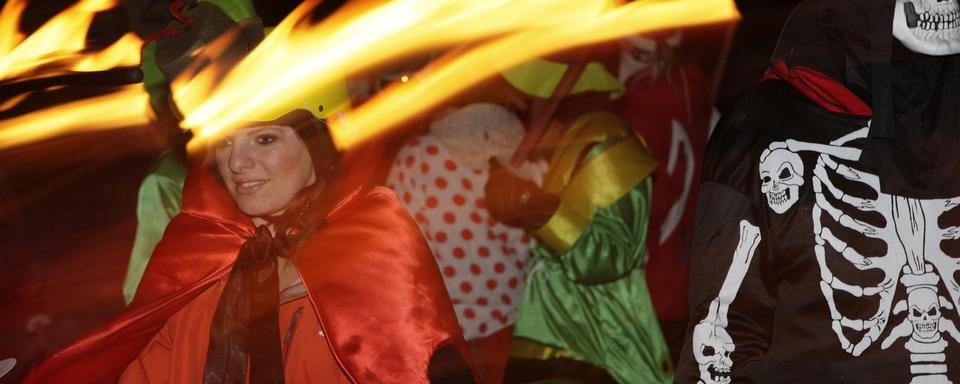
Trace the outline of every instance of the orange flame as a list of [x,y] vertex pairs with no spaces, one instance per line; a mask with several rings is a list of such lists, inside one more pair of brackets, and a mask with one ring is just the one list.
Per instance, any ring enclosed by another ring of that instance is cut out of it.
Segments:
[[[292,99],[304,98],[338,78],[344,78],[383,63],[412,54],[512,32],[547,22],[558,23],[571,22],[582,14],[593,12],[606,6],[607,1],[561,0],[539,1],[471,1],[403,0],[387,2],[365,9],[349,10],[318,24],[309,22],[310,5],[301,6],[292,13],[239,65],[222,82],[217,79],[220,69],[212,66],[194,77],[176,79],[173,84],[174,98],[185,114],[184,126],[199,129],[200,136],[209,136],[238,121],[253,120],[266,109],[283,106]],[[563,12],[541,12],[547,4]]]
[[[109,47],[96,51],[89,50],[86,44],[86,35],[96,13],[117,6],[117,0],[82,0],[55,16],[27,37],[17,29],[27,4],[26,0],[10,0],[0,9],[0,80],[17,81],[54,76],[76,72],[92,72],[139,64],[142,41],[133,33],[127,33]],[[29,143],[63,133],[93,129],[107,129],[146,123],[149,119],[148,98],[140,85],[125,87],[108,94],[61,105],[0,121],[0,148]],[[12,108],[25,99],[28,94],[20,94],[11,97],[0,105],[0,111]]]
[[[109,48],[94,54],[84,53],[86,35],[95,13],[113,8],[117,4],[116,0],[84,0],[70,7],[42,25],[37,31],[26,37],[17,29],[27,4],[25,0],[11,0],[5,4],[0,14],[0,79],[23,78],[51,75],[72,71],[94,71],[107,69],[118,66],[136,65],[139,61],[139,48],[142,42],[132,33],[126,35]],[[29,74],[41,66],[51,66],[52,68],[37,74]]]
[[257,121],[278,111],[288,110],[335,80],[356,75],[370,68],[398,59],[459,44],[481,42],[434,66],[427,74],[412,78],[403,87],[390,89],[334,124],[334,135],[339,147],[346,149],[381,133],[499,71],[541,56],[575,47],[658,29],[731,21],[740,17],[732,0],[637,1],[626,5],[617,5],[607,0],[531,0],[519,1],[397,0],[365,8],[344,11],[318,24],[307,21],[310,6],[301,6],[278,26],[253,52],[223,78],[219,79],[221,68],[210,66],[199,73],[180,77],[173,82],[174,98],[184,115],[183,126],[194,130],[197,135],[191,145],[192,150],[206,139],[243,121]]
[[536,58],[574,47],[620,38],[629,35],[669,28],[717,23],[740,18],[735,5],[730,1],[684,0],[683,1],[635,2],[616,8],[583,15],[574,23],[543,25],[501,38],[455,56],[401,86],[393,86],[342,119],[334,120],[332,133],[340,148],[350,148],[382,133],[482,81],[502,71]]
[[149,99],[140,84],[132,84],[110,94],[80,100],[33,112],[2,121],[2,129],[0,129],[0,149],[46,139],[67,133],[120,128],[144,123],[149,115]]

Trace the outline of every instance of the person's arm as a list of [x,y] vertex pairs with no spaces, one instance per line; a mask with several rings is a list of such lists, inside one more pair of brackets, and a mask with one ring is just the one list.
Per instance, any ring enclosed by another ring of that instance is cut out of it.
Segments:
[[[607,206],[593,209],[589,222],[573,243],[565,249],[552,249],[553,253],[562,266],[567,277],[579,283],[592,284],[607,282],[618,279],[641,266],[644,257],[651,202],[652,178],[646,175],[622,196]],[[493,215],[505,224],[533,231],[546,225],[559,211],[560,197],[546,193],[533,183],[514,176],[491,160],[491,175],[486,187],[487,205]],[[623,139],[615,138],[584,149],[574,174],[583,171],[584,164],[599,156]],[[617,164],[618,167],[641,166],[629,164]]]
[[764,285],[761,266],[770,240],[764,237],[749,199],[726,186],[715,183],[706,183],[701,186],[691,264],[689,303],[691,310],[690,324],[678,367],[676,383],[695,383],[698,379],[708,382],[707,377],[730,377],[737,383],[749,377],[749,363],[762,358],[768,348],[773,312],[776,302],[776,293]]
[[770,277],[776,241],[768,229],[766,211],[760,208],[764,204],[760,199],[752,134],[757,131],[744,127],[744,112],[734,110],[729,119],[721,122],[712,138],[705,157],[702,182],[698,199],[690,266],[690,285],[689,296],[690,322],[675,376],[675,383],[720,382],[729,379],[733,382],[752,382],[756,377],[751,371],[753,362],[763,359],[768,350],[777,298],[777,287]]

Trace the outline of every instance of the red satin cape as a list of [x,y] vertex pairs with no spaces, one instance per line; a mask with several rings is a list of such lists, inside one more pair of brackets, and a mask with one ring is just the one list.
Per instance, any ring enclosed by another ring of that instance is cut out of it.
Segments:
[[[338,362],[355,383],[427,383],[430,357],[440,346],[453,345],[469,363],[466,347],[441,276],[428,246],[415,223],[389,189],[374,188],[366,193],[354,192],[342,199],[326,218],[326,224],[301,248],[295,261]],[[126,312],[113,321],[79,339],[35,368],[26,379],[26,383],[88,383],[112,382],[139,353],[170,317],[214,282],[229,273],[241,244],[255,232],[252,222],[238,210],[226,191],[216,182],[203,163],[192,168],[185,184],[182,212],[172,220],[152,257],[134,300]]]

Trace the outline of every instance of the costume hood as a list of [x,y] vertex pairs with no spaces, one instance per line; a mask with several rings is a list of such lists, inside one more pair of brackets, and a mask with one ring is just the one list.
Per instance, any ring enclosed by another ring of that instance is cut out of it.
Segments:
[[920,198],[932,198],[959,195],[960,191],[956,176],[960,170],[960,151],[955,149],[960,140],[960,56],[928,56],[912,52],[894,37],[894,13],[898,6],[922,9],[923,0],[906,1],[882,0],[808,0],[796,8],[784,28],[773,58],[774,64],[781,60],[789,69],[808,68],[826,75],[854,94],[872,109],[870,137],[864,149],[862,163],[875,168],[881,176],[882,189],[888,193]]

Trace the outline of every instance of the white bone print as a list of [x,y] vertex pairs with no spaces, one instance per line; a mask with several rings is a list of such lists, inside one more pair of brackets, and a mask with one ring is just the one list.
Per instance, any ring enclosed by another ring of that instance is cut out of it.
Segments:
[[700,374],[700,383],[707,384],[728,384],[731,379],[730,374],[733,363],[730,357],[736,346],[726,330],[729,305],[733,302],[739,290],[761,238],[759,228],[745,220],[740,220],[739,240],[729,269],[717,297],[711,302],[707,316],[694,327],[692,340],[694,356],[699,366]]
[[[911,352],[913,382],[946,383],[946,365],[938,362],[947,344],[940,334],[946,332],[959,341],[954,323],[942,317],[941,309],[956,309],[960,293],[955,272],[960,269],[960,262],[942,251],[940,243],[943,239],[956,238],[960,232],[957,227],[940,228],[939,219],[945,213],[958,205],[958,198],[944,199],[919,199],[888,194],[881,191],[879,177],[846,164],[859,161],[861,149],[846,146],[851,142],[867,137],[870,127],[865,127],[826,144],[809,143],[792,140],[771,143],[767,150],[786,149],[792,152],[809,151],[819,153],[812,178],[815,201],[812,210],[815,255],[821,272],[821,290],[830,310],[833,330],[843,349],[854,356],[859,356],[882,336],[890,320],[891,313],[898,314],[909,310],[907,318],[884,339],[881,347],[885,349],[898,339],[911,336],[904,347]],[[836,255],[841,257],[859,270],[880,270],[884,278],[874,286],[849,285],[829,269],[827,259]],[[839,226],[886,244],[886,255],[865,256],[829,227],[828,217]],[[877,302],[877,311],[866,319],[854,319],[843,315],[836,305],[835,296],[846,294],[866,300],[873,297]],[[855,196],[838,187],[831,177],[862,184],[876,194],[876,198]],[[884,223],[875,225],[859,220],[846,213],[850,208],[882,217]],[[906,288],[909,297],[893,305],[898,283]],[[952,298],[952,303],[938,294],[941,279]],[[849,340],[845,328],[861,334],[860,340]]]

